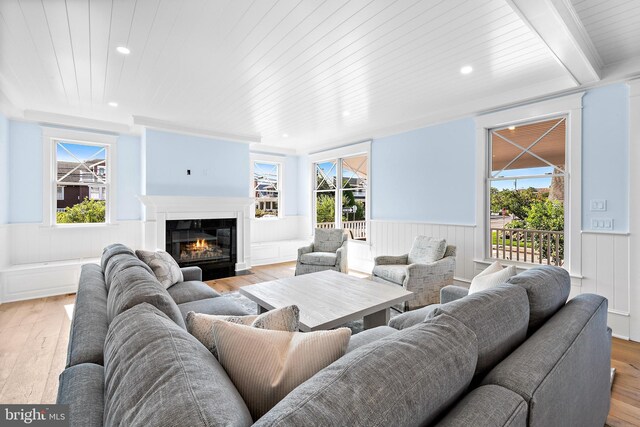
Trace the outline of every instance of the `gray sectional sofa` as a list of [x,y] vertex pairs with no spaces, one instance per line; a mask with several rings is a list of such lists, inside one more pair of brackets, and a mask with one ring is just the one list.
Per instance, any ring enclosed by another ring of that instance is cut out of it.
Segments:
[[[252,420],[247,407],[216,358],[184,329],[184,315],[190,310],[212,313],[245,314],[234,301],[205,290],[197,280],[178,288],[165,290],[128,248],[116,244],[105,249],[101,266],[85,266],[81,275],[70,340],[68,366],[60,377],[58,402],[69,404],[72,426],[366,426],[383,425],[406,426],[432,425],[447,426],[603,426],[609,405],[610,330],[606,326],[607,300],[597,295],[581,295],[566,303],[570,285],[566,271],[556,268],[535,268],[512,283],[466,297],[464,290],[448,287],[441,290],[449,302],[409,312],[392,319],[391,324],[353,335],[346,355],[301,384],[259,420]],[[186,279],[197,279],[197,271],[187,272]]]

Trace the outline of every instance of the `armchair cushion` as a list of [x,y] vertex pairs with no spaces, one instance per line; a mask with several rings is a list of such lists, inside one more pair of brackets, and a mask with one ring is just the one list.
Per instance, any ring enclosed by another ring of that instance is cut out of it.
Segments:
[[447,249],[446,239],[436,239],[424,236],[417,236],[415,239],[408,256],[408,263],[411,264],[417,263],[422,264],[428,264],[442,259]]
[[301,264],[315,265],[332,266],[336,266],[337,257],[336,253],[322,252],[313,252],[301,255],[300,260]]
[[316,229],[314,237],[314,251],[319,252],[328,252],[335,253],[343,244],[346,241],[347,237],[343,229]]
[[374,276],[376,276],[397,284],[402,286],[407,274],[407,265],[378,265],[374,267],[373,272]]

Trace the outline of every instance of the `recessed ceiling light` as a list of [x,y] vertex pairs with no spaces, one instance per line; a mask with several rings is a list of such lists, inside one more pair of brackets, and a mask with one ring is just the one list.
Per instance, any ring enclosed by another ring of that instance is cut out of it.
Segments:
[[288,138],[289,135],[287,133],[283,133],[285,134],[282,134],[283,139],[284,138]]
[[111,107],[117,107],[118,105],[118,103],[116,102],[111,101],[113,102],[108,102],[108,105]]
[[461,73],[464,74],[470,74],[473,70],[473,68],[472,67],[467,65],[468,66],[463,66],[460,70]]
[[342,113],[344,117],[346,117],[350,115],[351,114],[350,111],[345,111]]
[[515,130],[516,127],[514,126],[509,126],[508,129],[511,130]]
[[119,46],[115,49],[120,53],[126,55],[130,54],[130,49],[124,46]]

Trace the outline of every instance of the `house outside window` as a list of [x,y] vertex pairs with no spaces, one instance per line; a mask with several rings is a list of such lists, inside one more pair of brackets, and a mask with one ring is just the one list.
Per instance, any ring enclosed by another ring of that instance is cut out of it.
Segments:
[[362,154],[346,155],[332,159],[315,162],[313,166],[314,174],[314,193],[313,197],[314,209],[314,226],[318,228],[340,228],[348,230],[354,240],[367,240],[368,175],[368,153]]
[[531,123],[505,126],[489,130],[489,141],[490,165],[487,178],[489,199],[488,207],[490,220],[489,251],[491,258],[538,264],[548,264],[560,266],[564,265],[564,249],[566,145],[566,117],[562,116]]
[[282,168],[281,163],[262,161],[253,161],[252,186],[252,196],[255,200],[255,205],[254,212],[255,218],[276,218],[282,215],[281,190],[281,180]]
[[57,193],[54,216],[56,224],[105,223],[108,199],[107,195],[110,182],[108,170],[109,160],[109,146],[102,144],[54,139],[54,176]]

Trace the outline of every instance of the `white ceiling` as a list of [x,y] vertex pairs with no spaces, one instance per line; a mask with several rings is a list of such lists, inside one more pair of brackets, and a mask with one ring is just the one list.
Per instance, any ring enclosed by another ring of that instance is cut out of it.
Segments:
[[[135,122],[160,124],[167,128],[207,130],[217,134],[257,140],[266,145],[305,151],[387,134],[596,82],[605,77],[607,64],[626,62],[640,65],[640,1],[634,0],[593,0],[551,0],[536,2],[525,0],[356,0],[281,0],[1,0],[0,5],[0,90],[26,117],[46,117],[50,113],[107,121],[130,127]],[[127,57],[115,51],[117,46],[127,46],[132,52]],[[463,76],[459,68],[470,64],[475,71]],[[110,101],[119,103],[117,109],[106,105]]]

